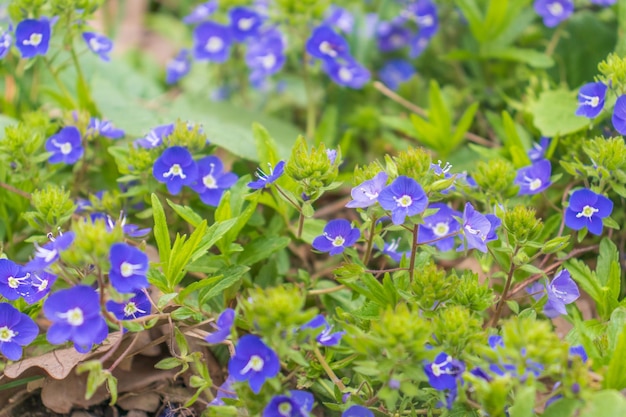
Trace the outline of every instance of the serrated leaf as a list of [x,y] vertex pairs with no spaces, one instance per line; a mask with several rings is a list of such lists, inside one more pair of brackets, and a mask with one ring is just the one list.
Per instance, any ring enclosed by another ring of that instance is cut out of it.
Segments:
[[155,238],[159,252],[159,256],[164,269],[166,269],[171,256],[171,242],[167,225],[167,220],[162,206],[157,196],[153,193],[151,196],[154,224],[154,229],[153,229]]
[[171,200],[167,199],[166,200],[169,205],[182,219],[186,221],[193,226],[196,227],[202,222],[203,218],[194,211],[194,210],[187,206],[184,206],[173,203]]

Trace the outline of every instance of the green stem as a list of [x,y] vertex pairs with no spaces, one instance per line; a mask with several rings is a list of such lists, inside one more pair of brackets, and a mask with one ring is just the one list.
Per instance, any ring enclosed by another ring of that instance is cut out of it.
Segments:
[[497,324],[501,314],[503,306],[507,298],[508,293],[511,286],[512,285],[513,275],[516,269],[514,259],[518,252],[520,248],[516,247],[511,258],[511,265],[507,275],[506,283],[501,296],[496,306],[495,313],[491,321],[492,324]]
[[411,246],[410,263],[409,268],[410,282],[414,281],[415,264],[416,254],[418,245],[419,228],[419,224],[415,224],[413,230],[412,244]]
[[373,247],[373,240],[375,232],[376,222],[376,217],[374,216],[371,220],[371,225],[368,237],[366,249],[363,260],[363,263],[366,267],[370,259]]
[[46,65],[55,82],[65,97],[74,109],[77,108],[76,102],[63,83],[60,79],[58,75],[57,71],[54,70],[50,61],[47,57],[43,57],[44,62]]

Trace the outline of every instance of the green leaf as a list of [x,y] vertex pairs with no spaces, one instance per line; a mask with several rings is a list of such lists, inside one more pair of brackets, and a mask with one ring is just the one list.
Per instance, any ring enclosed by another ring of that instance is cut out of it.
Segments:
[[617,307],[612,313],[607,327],[606,332],[608,339],[608,344],[607,355],[610,356],[614,354],[620,354],[624,353],[617,350],[618,341],[626,326],[626,308],[622,307]]
[[518,168],[529,165],[530,161],[516,127],[515,123],[507,111],[503,111],[502,114],[503,127],[504,131],[503,141],[506,149],[511,154],[514,165]]
[[578,415],[578,417],[623,417],[626,409],[626,400],[620,392],[612,390],[607,390],[594,393],[583,408]]
[[611,297],[617,301],[620,293],[621,279],[621,269],[618,249],[614,243],[609,238],[605,238],[600,242],[598,262],[596,269],[596,273],[601,285],[608,287]]
[[442,137],[449,137],[452,121],[452,117],[447,105],[444,100],[440,87],[436,80],[431,79],[429,89],[429,105],[428,118],[431,123],[436,126]]
[[200,292],[199,301],[201,306],[203,305],[213,298],[223,293],[230,288],[239,283],[242,277],[250,268],[241,265],[237,265],[228,268],[222,271],[222,275],[214,278],[206,278],[212,280],[210,287]]
[[549,405],[545,411],[542,415],[542,417],[572,417],[574,413],[580,404],[580,400],[568,398],[562,398]]
[[515,400],[513,405],[509,409],[510,417],[533,417],[534,415],[533,409],[535,405],[536,391],[536,386],[523,386],[518,389],[515,396]]
[[479,103],[475,102],[467,108],[461,117],[458,122],[455,130],[449,142],[449,150],[451,151],[455,149],[461,142],[472,124],[476,113],[479,107]]
[[186,221],[193,226],[196,227],[202,222],[203,218],[194,211],[194,210],[187,206],[184,206],[173,203],[171,200],[167,199],[166,200],[169,205],[182,219]]
[[157,196],[153,193],[151,196],[154,224],[154,234],[159,252],[160,260],[164,270],[167,268],[171,255],[171,242],[167,225],[167,220],[162,206]]
[[190,262],[202,240],[207,228],[207,223],[204,221],[196,228],[187,241],[186,236],[177,236],[172,249],[169,262],[165,272],[169,285],[172,290],[178,285],[183,278],[185,274],[187,266]]
[[566,262],[565,266],[570,273],[572,277],[582,288],[586,292],[597,302],[601,299],[601,288],[597,278],[594,272],[592,272],[585,262],[575,259],[571,259]]
[[265,166],[269,163],[273,168],[279,160],[277,145],[275,141],[271,136],[265,127],[257,123],[253,123],[252,126],[253,137],[256,145],[258,156],[261,166]]
[[262,237],[253,241],[252,243],[245,245],[244,250],[240,255],[237,262],[242,265],[251,265],[269,257],[273,253],[286,247],[290,243],[291,239],[283,236],[281,237]]
[[562,89],[557,90],[543,92],[536,101],[532,102],[528,107],[527,110],[533,117],[534,124],[540,131],[543,136],[551,137],[556,136],[561,136],[577,132],[588,127],[589,123],[588,118],[576,116],[575,112],[578,106],[578,102],[576,98],[578,92]]
[[208,228],[200,244],[198,249],[192,258],[192,261],[194,261],[200,256],[207,251],[213,246],[233,228],[239,222],[239,217],[237,217],[224,221],[220,221],[215,223]]
[[517,62],[524,63],[534,68],[544,69],[554,66],[554,60],[549,56],[542,52],[537,51],[533,49],[513,47],[508,47],[502,49],[498,48],[481,53],[481,58],[487,58],[498,59]]

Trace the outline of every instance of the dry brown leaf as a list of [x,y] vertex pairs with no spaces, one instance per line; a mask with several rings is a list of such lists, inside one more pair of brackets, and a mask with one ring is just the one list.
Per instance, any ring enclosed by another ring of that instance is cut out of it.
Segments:
[[124,410],[139,410],[149,412],[156,412],[161,404],[161,395],[153,391],[148,391],[150,392],[130,393],[119,398],[117,405]]

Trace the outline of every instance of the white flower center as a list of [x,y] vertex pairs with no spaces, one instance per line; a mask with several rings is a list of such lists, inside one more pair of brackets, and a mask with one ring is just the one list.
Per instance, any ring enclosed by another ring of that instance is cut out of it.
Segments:
[[338,247],[343,246],[344,242],[345,244],[345,239],[341,236],[337,236],[332,240],[332,244],[334,247]]
[[433,233],[439,238],[440,238],[447,235],[449,231],[449,227],[448,223],[444,222],[439,222],[441,223],[437,223],[433,229]]
[[104,43],[99,42],[99,41],[96,37],[92,37],[89,41],[89,45],[91,48],[93,50],[97,52],[101,50],[99,49],[105,49],[107,45]]
[[261,62],[263,67],[268,70],[274,67],[276,63],[276,59],[275,55],[271,54],[261,57]]
[[216,53],[222,50],[224,46],[224,41],[219,37],[215,36],[211,36],[208,40],[205,46],[205,48],[208,52],[212,53]]
[[532,191],[534,191],[538,189],[542,186],[542,181],[539,179],[537,178],[529,182],[529,189]]
[[580,97],[584,98],[585,100],[582,104],[584,105],[588,105],[594,108],[598,106],[600,102],[600,97],[598,96],[589,96],[584,94],[580,94]]
[[278,406],[278,410],[279,414],[286,417],[290,417],[291,416],[292,408],[291,404],[288,402],[283,402]]
[[72,145],[68,142],[64,143],[60,146],[61,153],[64,155],[67,155],[71,153],[72,149]]
[[36,258],[43,258],[46,263],[48,263],[52,261],[58,254],[57,250],[55,249],[48,249],[41,247],[37,247],[35,255]]
[[173,164],[169,170],[169,171],[163,174],[164,179],[165,178],[169,178],[171,176],[178,176],[182,179],[183,179],[187,178],[179,164]]
[[63,319],[66,319],[69,324],[73,326],[81,326],[84,322],[84,318],[82,310],[78,306],[76,308],[69,310],[65,313],[59,313],[58,316]]
[[142,265],[131,264],[127,262],[123,262],[120,266],[120,272],[123,277],[126,278],[130,277],[143,267],[142,266]]
[[23,41],[23,44],[37,47],[41,42],[43,39],[43,35],[39,33],[32,33],[29,38]]
[[586,205],[582,210],[582,211],[576,214],[576,218],[585,217],[589,219],[593,216],[593,214],[599,211],[599,209],[597,209],[588,205]]
[[240,373],[241,375],[245,375],[247,373],[251,370],[256,372],[260,372],[263,369],[264,365],[264,361],[260,356],[256,355],[252,355],[249,360],[245,367],[244,367]]
[[434,19],[432,15],[429,14],[421,16],[418,16],[417,19],[419,25],[425,27],[429,27],[433,25],[434,23]]
[[17,289],[20,285],[25,285],[25,283],[21,282],[26,280],[30,277],[30,273],[26,273],[26,275],[22,277],[17,277],[9,276],[7,280],[7,283],[9,287],[13,289]]
[[486,239],[486,235],[483,234],[480,230],[476,229],[473,229],[470,224],[466,225],[465,224],[464,228],[467,232],[473,235],[478,235],[482,241],[485,241]]
[[547,8],[550,13],[554,16],[559,16],[564,12],[564,8],[563,7],[560,3],[556,2],[547,5]]
[[218,188],[216,179],[210,174],[208,174],[202,178],[202,181],[205,187],[211,189],[216,189]]
[[352,80],[353,79],[353,75],[351,71],[348,69],[344,67],[341,67],[338,73],[339,79],[343,81],[344,82],[348,82]]
[[401,207],[405,208],[411,206],[413,202],[412,198],[408,195],[404,195],[399,198],[397,198],[393,197],[396,202],[398,207]]
[[17,333],[10,329],[5,325],[6,326],[0,327],[0,342],[9,342],[19,333]]
[[255,20],[254,16],[249,18],[243,18],[238,21],[238,28],[243,31],[248,31],[254,24]]
[[328,41],[324,41],[320,43],[319,48],[320,52],[321,52],[326,55],[328,55],[332,57],[336,57],[337,53],[332,47],[332,46]]

